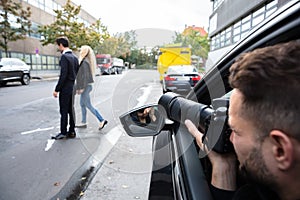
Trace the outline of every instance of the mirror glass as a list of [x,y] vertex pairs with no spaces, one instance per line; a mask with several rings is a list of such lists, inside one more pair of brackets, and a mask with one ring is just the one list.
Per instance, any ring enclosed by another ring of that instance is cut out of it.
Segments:
[[119,117],[124,128],[128,135],[136,137],[151,136],[157,135],[160,132],[164,125],[165,119],[164,111],[163,108],[158,105],[147,105],[149,106],[144,106],[133,110]]

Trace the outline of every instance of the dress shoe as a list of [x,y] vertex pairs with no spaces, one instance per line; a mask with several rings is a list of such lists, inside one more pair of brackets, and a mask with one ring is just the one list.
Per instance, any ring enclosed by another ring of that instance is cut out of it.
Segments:
[[68,132],[67,137],[68,138],[75,138],[76,137],[76,133],[74,132]]
[[60,133],[55,136],[51,136],[53,137],[50,139],[60,140],[61,139],[65,139],[67,136],[64,134]]
[[103,129],[104,127],[108,122],[107,120],[102,120],[104,121],[100,122],[99,126],[99,130]]
[[81,123],[76,125],[75,124],[75,128],[87,128],[87,123]]

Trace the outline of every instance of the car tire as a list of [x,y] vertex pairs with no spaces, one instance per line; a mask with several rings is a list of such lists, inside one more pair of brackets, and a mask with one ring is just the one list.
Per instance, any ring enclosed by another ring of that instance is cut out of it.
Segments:
[[2,81],[1,83],[0,81],[0,86],[6,86],[7,82],[6,81]]
[[29,85],[30,83],[30,76],[27,74],[23,74],[21,81],[22,85]]

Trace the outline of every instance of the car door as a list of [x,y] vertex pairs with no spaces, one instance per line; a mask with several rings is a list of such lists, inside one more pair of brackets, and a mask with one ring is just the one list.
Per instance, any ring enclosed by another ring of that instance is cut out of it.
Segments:
[[12,60],[11,63],[11,77],[13,77],[17,79],[21,79],[22,75],[23,75],[23,71],[25,70],[23,65],[22,62],[21,62],[17,60]]
[[[300,19],[299,15],[300,11],[300,2],[298,1],[291,1],[277,11],[254,29],[241,41],[237,44],[222,58],[217,63],[200,81],[186,97],[180,97],[166,93],[159,100],[158,105],[163,107],[168,117],[172,121],[165,124],[161,132],[158,131],[153,134],[142,133],[145,135],[136,134],[137,137],[142,136],[151,136],[155,135],[153,142],[153,166],[150,186],[149,199],[166,199],[207,200],[212,199],[209,187],[210,177],[210,164],[206,156],[200,152],[198,147],[190,133],[188,131],[183,122],[187,118],[194,120],[198,119],[197,113],[199,114],[203,107],[193,110],[190,105],[196,105],[210,106],[214,99],[230,95],[231,88],[228,83],[229,69],[232,64],[240,54],[259,48],[293,40],[300,40]],[[181,98],[180,104],[176,104],[176,108],[173,100],[177,98]],[[174,103],[166,103],[165,99],[169,100]]]
[[[227,94],[232,90],[228,84],[229,68],[237,57],[242,53],[250,51],[259,48],[293,40],[300,40],[300,19],[299,15],[300,11],[300,5],[299,1],[292,1],[280,9],[269,18],[252,31],[217,63],[203,78],[187,96],[187,99],[207,105],[211,105],[213,99],[221,97]],[[171,181],[173,196],[169,197],[171,199],[211,199],[208,184],[210,180],[209,173],[210,172],[209,165],[205,165],[207,158],[199,159],[198,149],[193,139],[183,124],[175,121],[167,134],[161,134],[157,136],[156,143],[163,141],[169,152],[164,154],[170,159],[169,172],[172,176]],[[156,158],[160,157],[158,149],[155,149],[154,156],[154,164]],[[150,199],[154,192],[150,193]],[[153,177],[156,176],[154,171]]]
[[16,75],[14,71],[13,64],[12,60],[10,59],[2,59],[1,64],[2,66],[0,70],[1,72],[1,78],[2,80],[6,80],[15,79]]

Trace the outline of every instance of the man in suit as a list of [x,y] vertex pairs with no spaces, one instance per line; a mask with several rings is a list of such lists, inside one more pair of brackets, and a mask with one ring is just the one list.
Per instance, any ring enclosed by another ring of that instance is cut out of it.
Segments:
[[[61,68],[60,72],[60,76],[57,84],[53,93],[53,95],[56,99],[59,95],[59,103],[61,119],[60,122],[60,133],[51,138],[57,140],[67,138],[67,137],[72,138],[76,137],[75,128],[75,117],[73,100],[74,94],[74,84],[79,67],[78,60],[76,56],[74,55],[69,47],[69,40],[65,37],[56,38],[56,42],[60,51],[61,51],[62,55],[60,59],[59,64]],[[69,130],[67,130],[68,126],[68,117],[69,119]]]

